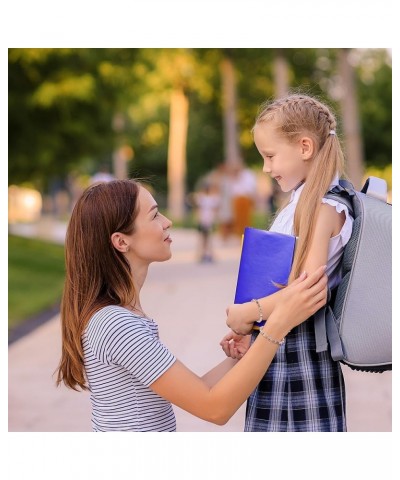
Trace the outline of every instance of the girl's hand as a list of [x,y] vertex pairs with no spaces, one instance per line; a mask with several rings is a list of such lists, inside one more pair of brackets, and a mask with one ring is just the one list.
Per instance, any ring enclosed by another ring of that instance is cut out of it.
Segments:
[[249,348],[251,341],[251,335],[242,336],[244,335],[238,335],[231,331],[231,332],[224,336],[220,343],[223,350],[227,356],[236,359],[242,358]]
[[253,322],[248,321],[245,316],[245,304],[231,304],[226,310],[227,316],[226,323],[229,328],[237,335],[246,335],[250,333],[253,326]]

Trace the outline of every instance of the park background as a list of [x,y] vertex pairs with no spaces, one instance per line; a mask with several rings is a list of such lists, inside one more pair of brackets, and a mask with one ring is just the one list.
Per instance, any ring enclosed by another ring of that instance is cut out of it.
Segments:
[[[338,135],[345,149],[348,177],[358,189],[368,175],[376,175],[387,180],[391,202],[392,165],[391,161],[392,135],[391,120],[392,84],[391,51],[387,49],[148,49],[46,49],[10,49],[8,55],[9,95],[9,163],[8,168],[10,225],[21,223],[29,225],[44,219],[67,220],[77,198],[97,172],[106,171],[116,178],[145,177],[161,208],[174,222],[175,226],[192,227],[196,225],[195,213],[188,200],[188,193],[197,190],[200,180],[217,172],[221,166],[251,169],[256,178],[257,192],[250,225],[266,228],[271,211],[267,203],[274,190],[268,175],[262,175],[262,161],[253,143],[251,129],[260,104],[266,100],[293,91],[302,91],[319,97],[338,113]],[[57,306],[62,286],[62,266],[44,256],[28,259],[34,244],[10,237],[9,306],[10,327]]]
[[[391,146],[391,82],[391,54],[385,49],[341,50],[337,49],[234,49],[199,49],[195,54],[201,56],[209,51],[210,58],[218,59],[211,65],[215,83],[219,87],[221,64],[227,61],[233,63],[236,81],[236,98],[240,107],[234,108],[236,119],[236,135],[232,144],[227,141],[229,126],[224,121],[228,114],[218,87],[213,95],[215,112],[201,97],[199,92],[190,94],[184,89],[189,100],[188,134],[186,144],[187,171],[183,185],[188,191],[193,188],[197,179],[220,161],[227,161],[226,152],[235,143],[244,161],[251,167],[259,166],[259,160],[247,137],[260,101],[275,95],[278,84],[274,76],[274,65],[277,70],[280,61],[288,67],[286,71],[289,87],[305,86],[310,93],[320,95],[340,108],[340,96],[338,90],[337,58],[341,55],[351,55],[350,67],[355,80],[357,99],[364,99],[357,104],[359,111],[355,118],[359,123],[359,130],[352,130],[356,151],[358,142],[358,156],[363,166],[363,176],[367,167],[380,176],[386,176],[390,182]],[[167,212],[177,208],[174,217],[185,226],[186,218],[178,212],[184,203],[170,198],[167,168],[171,158],[168,146],[170,142],[170,100],[174,90],[173,85],[168,85],[163,95],[158,91],[158,101],[151,100],[153,91],[158,86],[151,83],[147,95],[139,90],[135,95],[139,98],[149,97],[148,108],[153,109],[154,117],[146,119],[146,107],[138,116],[144,120],[139,133],[134,133],[137,120],[131,124],[124,118],[124,131],[112,128],[114,116],[117,112],[112,108],[98,108],[97,101],[87,102],[84,85],[80,98],[71,98],[71,91],[75,91],[74,78],[84,76],[76,74],[77,70],[63,85],[62,74],[58,76],[59,80],[50,82],[49,88],[40,101],[40,94],[36,99],[28,95],[29,101],[28,115],[31,119],[27,124],[30,136],[32,126],[38,127],[35,135],[30,137],[31,145],[27,141],[24,154],[24,137],[20,133],[18,141],[12,142],[14,128],[10,128],[9,149],[9,182],[24,188],[35,188],[41,193],[44,207],[48,206],[50,179],[52,175],[65,175],[77,169],[80,176],[88,176],[106,161],[114,167],[116,157],[126,167],[128,175],[154,176],[155,190],[159,192]],[[154,53],[165,53],[169,70],[174,52],[184,58],[192,53],[186,49],[111,49],[116,51],[147,55]],[[98,55],[102,49],[61,49],[68,60],[75,59],[79,66],[79,56]],[[377,83],[382,82],[376,93],[376,104],[361,122],[362,106],[369,104],[369,88],[372,96]],[[252,96],[257,87],[257,82],[246,84],[246,79],[250,79],[253,68],[260,71],[260,80],[264,71],[265,87],[260,86],[252,100]],[[310,61],[304,68],[303,76],[299,73],[303,68],[291,64],[291,55],[310,56]],[[363,64],[356,61],[358,55],[369,57],[366,72],[370,71],[370,77],[362,78]],[[366,148],[366,140],[372,140],[375,136],[380,146],[375,149],[375,155],[368,153],[374,151],[373,142]],[[40,141],[41,115],[48,119]],[[42,84],[47,82],[49,75],[45,73],[46,82],[40,80],[31,93],[39,91]],[[20,162],[22,176],[15,175],[14,167]],[[120,105],[112,95],[104,94],[109,102]],[[120,102],[127,108],[136,103],[125,99]],[[33,148],[39,144],[46,147],[41,153]],[[40,117],[30,117],[30,109],[36,110]],[[53,49],[42,49],[48,51],[43,57],[51,58]],[[208,133],[200,130],[208,125],[214,125]],[[253,61],[245,63],[245,50]],[[25,96],[21,91],[16,96],[21,102]],[[344,124],[340,129],[340,135],[345,140]],[[264,61],[258,64],[256,53],[260,54]],[[191,125],[198,126],[195,130],[190,140]],[[80,146],[74,142],[79,138],[85,139]],[[80,107],[85,121],[80,125]],[[203,141],[199,142],[196,132],[201,132]],[[247,108],[244,98],[248,90],[249,95]],[[37,79],[37,69],[33,66],[33,77]],[[96,93],[93,98],[100,100],[103,96]],[[67,61],[67,67],[61,68],[64,73],[70,69]],[[66,145],[68,153],[64,156],[62,150]],[[152,72],[156,65],[151,64],[148,71]],[[14,152],[13,146],[17,143],[21,144]],[[13,151],[17,161],[12,165]],[[8,106],[12,106],[12,98],[10,94]],[[203,153],[203,157],[196,154],[197,149]],[[61,94],[57,90],[57,86],[61,86]],[[10,114],[10,126],[14,125]],[[109,53],[109,49],[104,49],[104,54]],[[116,90],[122,91],[120,84]],[[24,124],[24,114],[20,118]],[[20,103],[16,110],[22,109]],[[356,183],[361,180],[354,177]],[[24,156],[26,162],[23,168]]]

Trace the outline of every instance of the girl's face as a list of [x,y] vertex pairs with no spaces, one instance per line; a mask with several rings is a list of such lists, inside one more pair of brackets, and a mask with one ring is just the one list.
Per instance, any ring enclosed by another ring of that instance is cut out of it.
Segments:
[[254,141],[257,148],[264,161],[263,172],[268,174],[277,181],[280,187],[283,192],[288,192],[296,188],[298,184],[306,179],[311,164],[310,160],[312,153],[312,143],[309,138],[304,137],[293,143],[289,143],[284,137],[278,134],[274,126],[273,122],[263,122],[256,125],[254,129]]
[[158,211],[158,206],[152,195],[144,187],[140,186],[138,200],[139,212],[135,221],[135,229],[133,234],[126,239],[129,248],[127,256],[132,265],[147,265],[153,262],[159,262],[167,260],[171,257],[171,250],[170,246],[172,241],[169,230],[173,223]]

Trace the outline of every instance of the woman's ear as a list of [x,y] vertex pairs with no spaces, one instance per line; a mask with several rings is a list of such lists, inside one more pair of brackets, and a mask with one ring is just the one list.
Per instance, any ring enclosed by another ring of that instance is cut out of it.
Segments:
[[112,244],[116,250],[122,252],[120,253],[125,253],[129,251],[129,246],[126,242],[124,235],[119,232],[116,232],[111,235],[111,240]]
[[310,160],[312,157],[314,153],[314,144],[313,140],[309,137],[302,137],[300,140],[301,153],[303,160]]

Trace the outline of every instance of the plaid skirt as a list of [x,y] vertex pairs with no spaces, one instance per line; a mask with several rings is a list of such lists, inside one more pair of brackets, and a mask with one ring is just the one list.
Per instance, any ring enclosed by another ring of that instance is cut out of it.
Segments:
[[[340,363],[332,360],[329,351],[316,353],[314,326],[314,320],[310,319],[291,331],[287,336],[284,344],[280,347],[269,368],[258,386],[248,399],[246,408],[245,431],[280,432],[346,432],[345,404],[345,388]],[[258,332],[254,331],[252,335],[252,342],[257,337]]]

